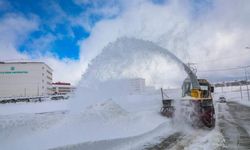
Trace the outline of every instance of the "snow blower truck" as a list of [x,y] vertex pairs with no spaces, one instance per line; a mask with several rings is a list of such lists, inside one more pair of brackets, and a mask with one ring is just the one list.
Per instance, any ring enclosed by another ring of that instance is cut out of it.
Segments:
[[[187,65],[183,63],[184,68],[188,76],[184,81],[182,87],[182,95],[183,99],[181,101],[182,108],[181,109],[182,113],[184,113],[185,117],[187,117],[190,122],[191,122],[192,126],[196,126],[200,127],[205,126],[209,128],[213,128],[215,125],[215,114],[212,95],[214,88],[206,79],[197,79],[197,77],[193,72]],[[172,117],[174,114],[175,109],[173,105],[173,99],[167,98],[169,99],[164,99],[163,96],[162,96],[162,101],[163,105],[161,109],[161,114],[167,117]],[[163,95],[163,90],[161,90],[162,94]]]

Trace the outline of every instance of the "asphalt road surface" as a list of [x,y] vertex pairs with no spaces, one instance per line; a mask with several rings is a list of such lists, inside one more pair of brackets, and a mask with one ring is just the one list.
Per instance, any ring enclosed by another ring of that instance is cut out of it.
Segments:
[[226,146],[227,146],[226,149],[233,150],[249,150],[250,148],[250,138],[249,134],[250,128],[250,107],[245,106],[234,102],[226,102],[228,103],[219,104],[218,111],[218,125],[220,129],[220,131],[224,137]]

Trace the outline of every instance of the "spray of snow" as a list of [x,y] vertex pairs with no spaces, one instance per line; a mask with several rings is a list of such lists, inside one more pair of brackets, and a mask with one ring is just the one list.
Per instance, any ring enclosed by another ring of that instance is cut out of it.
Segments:
[[177,65],[182,63],[178,58],[167,50],[162,48],[151,42],[132,38],[122,37],[124,38],[119,38],[116,42],[112,43],[105,47],[100,55],[93,59],[86,72],[79,86],[86,86],[86,82],[89,81],[93,82],[93,80],[104,81],[110,79],[132,78],[139,77],[145,78],[148,84],[161,86],[165,84],[172,85],[177,82],[180,76],[179,73],[181,69]]
[[182,82],[185,76],[182,66],[182,62],[180,60],[167,50],[162,48],[151,42],[132,38],[123,37],[105,47],[100,55],[93,59],[86,72],[83,76],[79,84],[78,89],[72,103],[72,111],[81,110],[95,103],[111,99],[120,105],[123,101],[128,99],[128,90],[126,84],[126,79],[137,78],[142,78],[146,79],[146,85],[152,85],[158,87],[172,87],[175,85],[181,85]]

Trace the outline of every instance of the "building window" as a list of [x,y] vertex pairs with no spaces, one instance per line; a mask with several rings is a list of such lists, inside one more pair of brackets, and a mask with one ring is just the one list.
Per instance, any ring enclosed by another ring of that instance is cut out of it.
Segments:
[[48,76],[46,77],[50,80],[52,80],[52,78]]
[[70,89],[70,87],[59,87],[59,89]]
[[48,70],[47,69],[47,73],[51,75],[52,77],[52,73]]

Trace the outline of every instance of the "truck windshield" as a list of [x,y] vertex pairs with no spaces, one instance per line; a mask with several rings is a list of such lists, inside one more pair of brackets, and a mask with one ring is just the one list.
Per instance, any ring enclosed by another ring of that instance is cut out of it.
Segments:
[[208,86],[206,85],[202,85],[200,86],[201,90],[208,90]]

